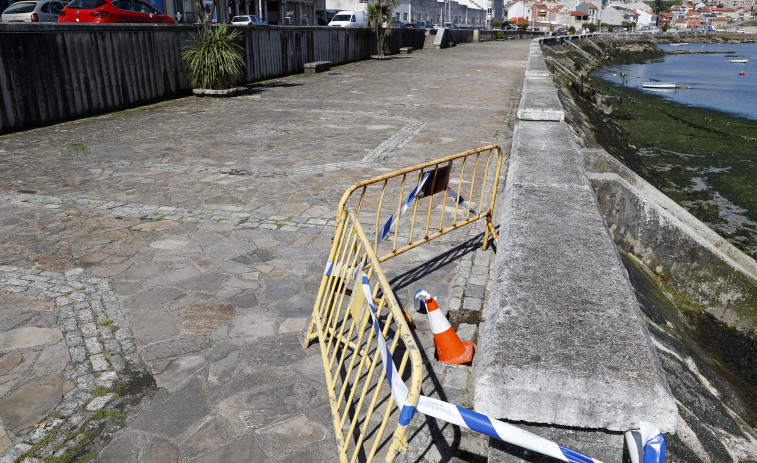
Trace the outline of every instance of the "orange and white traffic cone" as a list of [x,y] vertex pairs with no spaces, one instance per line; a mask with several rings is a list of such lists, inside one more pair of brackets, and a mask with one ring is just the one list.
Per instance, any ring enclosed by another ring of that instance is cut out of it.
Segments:
[[473,341],[468,341],[462,342],[439,307],[434,298],[424,291],[418,291],[415,296],[415,299],[420,299],[421,303],[425,304],[436,347],[438,360],[450,364],[469,364],[472,360],[474,348]]

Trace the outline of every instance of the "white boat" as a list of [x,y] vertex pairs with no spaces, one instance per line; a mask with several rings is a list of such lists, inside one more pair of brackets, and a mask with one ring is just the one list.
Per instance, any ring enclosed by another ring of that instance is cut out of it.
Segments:
[[664,89],[673,89],[680,88],[676,82],[664,82],[650,81],[648,82],[643,82],[642,86],[643,88]]
[[669,45],[674,46],[681,46],[688,45],[688,43],[672,43]]
[[731,62],[729,63],[748,63],[748,59],[733,59],[729,61]]

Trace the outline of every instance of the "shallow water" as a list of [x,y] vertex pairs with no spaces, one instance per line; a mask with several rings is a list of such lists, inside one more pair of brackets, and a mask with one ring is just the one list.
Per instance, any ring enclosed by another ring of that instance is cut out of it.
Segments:
[[[757,43],[739,44],[708,44],[693,43],[679,46],[665,45],[659,46],[665,51],[705,51],[714,53],[702,54],[681,54],[669,55],[639,64],[621,65],[608,65],[591,74],[614,85],[622,85],[642,90],[642,82],[654,80],[677,83],[681,88],[674,90],[665,90],[643,89],[647,93],[659,95],[668,100],[699,107],[714,109],[752,120],[757,120]],[[730,59],[748,59],[749,63],[743,64],[730,63]]]

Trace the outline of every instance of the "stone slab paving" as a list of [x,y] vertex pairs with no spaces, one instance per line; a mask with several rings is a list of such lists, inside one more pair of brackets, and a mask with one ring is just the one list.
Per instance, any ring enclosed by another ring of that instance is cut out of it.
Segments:
[[[295,76],[254,85],[238,97],[214,99],[192,97],[0,137],[0,355],[0,461],[38,461],[31,457],[76,455],[101,461],[136,462],[332,462],[337,456],[319,349],[301,347],[333,234],[337,201],[350,184],[394,169],[497,142],[508,150],[530,41],[465,44],[449,50],[429,50],[389,61],[352,63],[312,77]],[[476,339],[493,253],[481,251],[482,227],[473,225],[391,260],[384,266],[402,305],[412,307],[412,294],[422,286],[448,308],[463,339]],[[419,416],[411,423],[409,461],[478,461],[487,455],[486,439]],[[433,339],[425,315],[413,312],[425,360],[424,393],[469,407],[473,401],[472,367],[447,367],[433,359]]]

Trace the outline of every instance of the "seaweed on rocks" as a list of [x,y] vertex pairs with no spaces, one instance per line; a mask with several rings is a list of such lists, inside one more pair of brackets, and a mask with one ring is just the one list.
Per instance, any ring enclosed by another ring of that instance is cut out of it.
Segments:
[[622,40],[610,38],[599,38],[595,40],[584,40],[577,44],[572,42],[543,48],[548,65],[555,75],[559,76],[558,83],[558,94],[565,110],[566,120],[572,127],[582,129],[576,131],[576,135],[586,147],[602,147],[643,178],[655,186],[664,185],[664,180],[657,172],[646,167],[639,156],[637,147],[632,145],[626,130],[612,117],[612,107],[603,103],[603,94],[591,85],[587,75],[609,62],[632,62],[661,55],[662,51],[653,41],[643,40],[629,44]]

